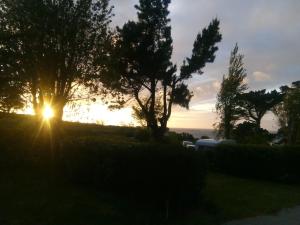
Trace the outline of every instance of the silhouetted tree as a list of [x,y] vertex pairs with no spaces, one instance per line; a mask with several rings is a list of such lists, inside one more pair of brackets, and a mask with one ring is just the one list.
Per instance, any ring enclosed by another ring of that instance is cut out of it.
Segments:
[[284,97],[283,102],[279,104],[275,107],[274,108],[273,112],[278,118],[279,123],[281,130],[284,134],[286,139],[287,139],[288,144],[293,144],[300,143],[300,81],[296,81],[298,82],[293,82],[291,87],[285,86],[281,87],[281,90],[284,95]]
[[[192,95],[185,81],[191,78],[194,73],[203,74],[202,70],[207,63],[212,63],[215,58],[215,53],[218,49],[215,44],[221,41],[221,35],[219,32],[219,21],[215,18],[206,29],[197,35],[194,45],[192,56],[184,61],[179,74],[177,74],[177,67],[171,61],[172,54],[173,50],[168,6],[171,0],[140,0],[139,5],[134,6],[138,12],[138,21],[128,21],[122,28],[118,28],[118,34],[116,38],[114,58],[119,60],[114,62],[115,74],[110,76],[106,83],[108,87],[124,94],[124,98],[131,98],[135,99],[138,105],[137,109],[147,122],[147,127],[151,129],[154,137],[160,137],[167,131],[167,124],[172,112],[172,106],[175,104],[188,108]],[[161,105],[160,110],[157,110],[157,105]],[[124,104],[126,100],[118,103]]]
[[252,122],[256,124],[257,129],[258,131],[261,127],[261,121],[263,117],[268,111],[272,110],[272,108],[281,102],[283,98],[283,95],[275,90],[271,92],[266,92],[265,88],[264,90],[255,91],[251,91],[247,93],[245,93],[239,96],[242,102],[242,106],[245,110],[246,114],[246,119],[249,119],[251,123]]
[[[132,115],[135,120],[143,127],[147,127],[147,119],[146,114],[145,116],[143,109],[142,111],[139,105],[140,104],[134,104],[136,105],[132,106],[133,113]],[[163,107],[160,100],[158,99],[157,99],[155,107],[155,114],[159,117],[163,116],[161,114],[163,111]],[[143,102],[147,101],[146,97],[145,99],[142,99]]]
[[25,101],[23,95],[25,91],[25,88],[23,87],[23,83],[19,74],[15,73],[15,69],[10,65],[16,65],[15,60],[4,52],[4,50],[1,46],[1,43],[0,45],[0,112],[10,113],[14,110],[20,109],[24,107]]
[[23,108],[25,104],[25,100],[23,96],[22,97],[23,92],[22,85],[19,84],[13,81],[6,81],[0,80],[0,112],[9,113],[10,113],[15,110],[21,109]]
[[241,123],[236,126],[233,131],[233,136],[236,141],[241,144],[261,144],[268,145],[274,136],[275,135],[270,134],[266,129],[258,128],[256,123],[254,123],[246,121],[246,122]]
[[237,43],[231,53],[228,74],[223,76],[223,80],[221,85],[221,89],[218,94],[216,108],[218,113],[220,117],[220,121],[217,125],[219,135],[223,135],[226,139],[230,139],[232,136],[232,131],[237,121],[241,119],[245,112],[243,108],[241,108],[241,103],[238,97],[240,95],[247,89],[247,85],[245,83],[245,79],[247,75],[244,66],[243,60],[244,56],[238,53],[238,46]]
[[15,68],[10,73],[21,75],[23,81],[28,87],[32,96],[32,101],[34,109],[37,115],[40,115],[46,101],[52,105],[57,119],[61,121],[64,106],[77,94],[78,87],[84,86],[89,87],[94,87],[93,82],[101,76],[104,58],[107,56],[106,47],[110,39],[110,35],[108,31],[108,26],[110,22],[111,12],[111,7],[109,7],[109,0],[60,0],[56,1],[48,0],[1,0],[0,5],[1,53],[15,59],[13,63],[6,68]]

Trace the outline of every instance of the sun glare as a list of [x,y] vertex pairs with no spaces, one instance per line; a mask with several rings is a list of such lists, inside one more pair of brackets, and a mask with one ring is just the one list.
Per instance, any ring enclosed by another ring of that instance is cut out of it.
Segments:
[[44,107],[43,114],[44,119],[48,120],[52,118],[53,118],[54,114],[52,108],[48,105],[47,105]]

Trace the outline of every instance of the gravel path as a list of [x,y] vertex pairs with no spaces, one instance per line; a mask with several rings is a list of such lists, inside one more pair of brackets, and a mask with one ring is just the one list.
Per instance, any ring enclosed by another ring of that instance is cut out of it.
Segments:
[[285,209],[281,211],[277,214],[268,216],[262,216],[251,218],[225,223],[224,225],[300,225],[300,206],[297,206],[297,207],[289,209]]

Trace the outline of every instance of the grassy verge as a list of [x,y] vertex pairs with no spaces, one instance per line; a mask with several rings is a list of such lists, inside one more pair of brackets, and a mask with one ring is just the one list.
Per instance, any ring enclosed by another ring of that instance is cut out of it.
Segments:
[[276,183],[259,181],[250,179],[243,179],[225,175],[215,174],[209,174],[207,185],[205,192],[206,196],[217,209],[221,215],[222,218],[227,221],[230,220],[250,217],[274,213],[284,208],[290,208],[300,204],[300,186],[285,185]]

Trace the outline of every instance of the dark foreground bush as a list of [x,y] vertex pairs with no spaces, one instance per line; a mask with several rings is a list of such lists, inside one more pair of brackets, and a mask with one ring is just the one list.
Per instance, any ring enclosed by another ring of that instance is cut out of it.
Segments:
[[64,152],[64,163],[66,167],[67,174],[73,181],[85,184],[94,185],[101,190],[113,192],[137,201],[139,203],[164,211],[167,209],[171,212],[180,212],[191,207],[196,206],[200,199],[206,173],[206,161],[202,154],[184,149],[179,146],[148,144],[136,144],[129,146],[115,145],[98,143],[95,141],[77,140],[76,142],[72,141],[65,145],[64,148],[69,150]]
[[259,146],[243,145],[230,146],[228,145],[223,145],[216,148],[212,155],[209,156],[212,163],[213,168],[221,172],[248,178],[256,178],[260,179],[296,183],[300,183],[300,147],[291,147],[287,146],[281,147]]

